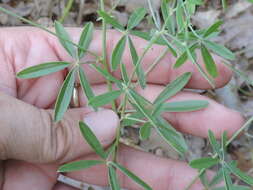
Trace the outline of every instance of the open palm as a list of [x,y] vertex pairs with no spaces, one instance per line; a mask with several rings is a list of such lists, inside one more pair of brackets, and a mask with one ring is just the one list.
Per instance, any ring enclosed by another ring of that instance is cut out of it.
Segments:
[[[24,28],[5,28],[0,30],[0,105],[2,111],[0,117],[1,124],[0,129],[0,159],[4,159],[4,177],[3,190],[23,189],[44,190],[69,190],[73,189],[57,182],[57,168],[67,162],[79,159],[92,159],[96,157],[88,145],[84,142],[78,129],[78,121],[85,119],[101,142],[105,147],[113,142],[118,121],[116,114],[107,109],[94,113],[90,108],[86,107],[86,100],[80,88],[79,90],[80,108],[68,110],[61,122],[53,123],[53,108],[57,95],[68,70],[61,71],[38,79],[21,80],[16,78],[16,73],[27,67],[46,62],[55,61],[72,61],[55,37],[37,29],[26,27]],[[123,165],[142,178],[156,190],[165,190],[183,189],[192,179],[197,172],[182,162],[160,158],[122,146],[119,158]],[[163,116],[168,120],[180,131],[198,136],[206,137],[209,128],[219,137],[225,129],[230,135],[242,125],[243,119],[238,113],[228,109],[212,100],[197,94],[189,92],[181,92],[170,100],[204,99],[209,101],[210,105],[204,110],[187,113],[172,113]],[[138,92],[151,101],[163,90],[164,86],[186,71],[194,72],[192,78],[187,86],[188,88],[209,89],[210,85],[202,77],[190,62],[175,71],[172,67],[175,59],[168,53],[147,77],[148,85],[145,90],[138,89]],[[107,186],[106,167],[98,166],[81,172],[67,173],[68,176],[93,184]],[[104,93],[107,89],[104,78],[88,66],[84,64],[84,70],[96,94]],[[216,58],[220,75],[216,79],[216,86],[221,87],[227,83],[231,76],[231,72],[221,64],[220,59]],[[153,62],[164,48],[156,44],[148,53],[143,62],[144,71]],[[101,55],[101,36],[100,31],[96,31],[89,50]],[[110,31],[108,38],[108,56],[121,36],[115,31]],[[129,189],[138,189],[137,185],[121,175],[122,186]],[[125,51],[123,61],[129,73],[133,70],[129,53]],[[133,38],[137,49],[140,53],[147,44],[141,39]],[[69,31],[75,42],[79,39],[80,29],[70,27]],[[192,189],[202,189],[199,181]],[[120,77],[120,72],[116,71],[113,76]],[[88,55],[84,59],[91,60],[92,56]]]

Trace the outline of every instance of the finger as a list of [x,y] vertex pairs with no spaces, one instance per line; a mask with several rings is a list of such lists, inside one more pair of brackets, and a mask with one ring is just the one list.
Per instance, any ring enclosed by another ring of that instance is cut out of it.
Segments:
[[[184,189],[193,179],[197,175],[197,171],[191,168],[184,162],[157,157],[148,153],[142,152],[123,146],[119,150],[119,161],[122,165],[135,174],[156,190],[167,190]],[[96,166],[89,169],[70,173],[66,175],[73,178],[87,183],[94,184],[101,186],[108,186],[108,181],[107,170],[105,166]],[[119,180],[123,188],[134,190],[138,190],[143,189],[137,185],[137,184],[127,177],[120,172],[119,173]],[[193,185],[192,190],[199,190],[204,189],[199,180]],[[90,156],[80,159],[97,159],[96,156]]]
[[[214,101],[209,98],[195,93],[189,92],[180,92],[175,96],[168,100],[168,102],[182,101],[187,100],[205,100],[209,102],[209,104],[207,108],[197,111],[190,112],[172,113],[164,113],[163,116],[175,127],[182,132],[195,135],[195,136],[206,137],[208,136],[208,130],[212,130],[218,138],[221,136],[224,131],[227,131],[229,136],[230,136],[242,126],[244,122],[244,120],[240,113],[233,110],[229,109],[222,105]],[[149,84],[145,90],[138,88],[137,91],[138,93],[150,101],[153,102],[155,99],[164,88],[163,86],[159,85],[153,85]],[[99,95],[108,91],[106,85],[95,85],[93,89],[94,89],[95,94]],[[87,102],[85,98],[81,89],[79,91],[79,99],[81,102],[81,106],[86,106]]]
[[[18,72],[23,69],[43,62],[60,60],[69,61],[73,61],[68,55],[58,41],[56,37],[38,29],[32,28],[17,28],[14,32],[13,28],[6,28],[1,30],[2,39],[9,39],[3,42],[3,47],[13,48],[15,54],[11,55],[12,51],[6,53],[5,57],[9,57],[15,60],[12,64],[13,70]],[[175,58],[169,52],[165,56],[149,75],[147,81],[152,83],[163,84],[171,81],[184,72],[191,71],[193,72],[193,77],[188,86],[192,88],[201,88],[206,89],[211,87],[198,71],[196,67],[189,62],[179,69],[172,69],[172,67],[175,62]],[[231,76],[231,72],[222,63],[220,58],[216,57],[217,64],[220,75],[215,79],[217,87],[221,87],[228,82]],[[154,45],[144,58],[142,64],[144,70],[147,70],[149,66],[153,63],[165,48],[164,46]],[[111,56],[113,48],[114,48],[121,36],[120,32],[112,31],[108,32],[107,39],[107,47],[108,63],[110,62],[109,57]],[[102,35],[101,31],[95,31],[93,37],[94,38],[90,46],[89,50],[99,55],[102,55]],[[104,78],[86,65],[84,65],[85,72],[87,73],[88,77],[93,84],[104,82]],[[132,37],[139,55],[141,55],[148,42],[137,37]],[[129,48],[126,48],[123,58],[123,63],[125,63],[129,73],[133,70]],[[81,32],[81,28],[68,28],[69,33],[75,42],[77,42]],[[118,71],[113,74],[119,77],[120,75]],[[197,61],[203,66],[203,62],[201,59]],[[88,56],[84,59],[89,60],[93,57]]]
[[[107,146],[113,141],[118,123],[118,118],[116,114],[109,110],[102,110],[98,112],[92,112],[91,110],[83,108],[81,109],[71,109],[66,112],[62,120],[56,123],[53,120],[53,110],[41,110],[4,94],[0,94],[0,99],[1,111],[0,118],[1,122],[0,145],[0,160],[7,159],[12,159],[23,160],[31,162],[45,163],[56,162],[65,162],[81,155],[92,152],[91,148],[83,139],[79,130],[78,121],[82,120],[87,123],[98,138],[103,146]],[[79,149],[75,147],[83,147]]]
[[[211,88],[210,84],[207,82],[199,72],[196,66],[195,66],[189,61],[180,68],[178,69],[173,69],[173,66],[176,61],[176,57],[175,59],[169,51],[154,69],[150,73],[147,77],[147,81],[151,83],[160,84],[166,84],[170,82],[183,73],[188,72],[193,72],[193,77],[189,82],[188,87],[193,88],[199,88],[206,89]],[[220,75],[215,79],[216,87],[220,87],[226,84],[230,80],[231,76],[231,71],[223,64],[221,59],[217,56],[214,56],[216,61]],[[160,54],[165,50],[165,46],[154,45],[151,49],[145,56],[142,62],[142,66],[145,72],[152,65]],[[111,30],[107,36],[107,52],[108,58],[107,62],[110,63],[110,57],[114,48],[122,35],[118,31]],[[100,55],[102,54],[102,35],[101,31],[94,31],[94,38],[89,48],[90,51]],[[84,65],[84,69],[86,72],[90,80],[94,84],[104,82],[104,78],[99,75],[98,73],[91,69],[90,69],[88,65]],[[133,72],[133,66],[130,51],[127,44],[125,51],[123,55],[122,61],[126,66],[127,70],[129,74]],[[133,41],[137,51],[139,55],[141,55],[148,43],[148,42],[140,38],[132,36]],[[55,48],[58,52],[62,52],[61,59],[66,60],[64,59],[71,60],[69,57],[57,41],[53,43]],[[78,41],[80,34],[80,29],[74,28],[69,28],[69,32],[72,34],[74,41]],[[121,76],[119,69],[113,73],[116,77],[120,78]],[[198,63],[204,68],[203,60],[199,58]],[[93,57],[88,56],[82,61],[89,60]]]

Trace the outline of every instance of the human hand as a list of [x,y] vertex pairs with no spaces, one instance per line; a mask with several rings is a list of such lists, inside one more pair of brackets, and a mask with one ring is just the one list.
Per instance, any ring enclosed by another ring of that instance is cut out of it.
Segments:
[[[23,189],[50,190],[71,190],[72,188],[57,183],[57,168],[64,163],[78,159],[95,159],[95,155],[91,154],[91,149],[83,140],[78,129],[78,121],[84,119],[91,127],[103,146],[107,146],[113,141],[118,121],[116,114],[109,110],[104,110],[94,113],[86,106],[86,101],[80,88],[79,97],[81,108],[69,109],[60,123],[53,123],[53,113],[52,109],[61,85],[67,73],[66,70],[36,79],[22,80],[16,78],[16,73],[27,67],[45,62],[56,61],[71,61],[71,59],[59,44],[56,38],[44,32],[34,28],[6,28],[0,30],[0,104],[1,108],[0,121],[0,159],[5,160],[3,168],[2,186],[3,190]],[[125,166],[143,179],[156,190],[167,190],[182,189],[190,182],[197,172],[182,162],[161,158],[123,146],[120,153],[119,159]],[[170,100],[203,99],[208,100],[210,104],[205,110],[187,113],[171,113],[163,116],[168,120],[180,131],[202,137],[206,136],[209,128],[219,137],[225,129],[230,136],[243,124],[243,118],[237,113],[205,97],[189,92],[181,92]],[[175,71],[172,67],[175,60],[169,53],[148,76],[147,80],[149,84],[145,90],[138,89],[138,92],[151,101],[162,91],[163,85],[168,83],[181,74],[188,71],[193,72],[193,76],[188,85],[189,88],[207,89],[211,86],[206,82],[190,62]],[[87,170],[68,174],[66,175],[82,181],[103,186],[107,185],[106,167],[97,166]],[[86,65],[84,69],[91,83],[96,94],[102,93],[107,90],[104,79],[97,73]],[[231,72],[221,64],[220,60],[216,58],[220,75],[215,79],[217,87],[225,85],[231,77]],[[160,46],[155,46],[143,60],[145,70],[164,48]],[[96,30],[95,38],[89,50],[101,55],[101,33]],[[112,31],[107,38],[108,54],[110,54],[119,37],[118,32]],[[134,190],[139,188],[133,182],[121,175],[120,179],[123,187]],[[130,73],[132,69],[129,52],[124,53],[124,62]],[[140,39],[135,39],[136,48],[140,53],[147,42]],[[76,42],[79,37],[80,29],[69,29]],[[203,189],[198,181],[192,189]],[[120,77],[119,72],[114,72],[115,76]],[[93,57],[88,56],[84,58],[89,60]]]

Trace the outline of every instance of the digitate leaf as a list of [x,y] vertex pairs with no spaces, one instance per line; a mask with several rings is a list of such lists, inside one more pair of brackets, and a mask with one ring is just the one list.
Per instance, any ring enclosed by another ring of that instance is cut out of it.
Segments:
[[129,18],[127,27],[128,29],[129,30],[133,29],[135,27],[142,21],[146,14],[147,13],[145,8],[141,7],[141,8],[136,9],[131,15]]
[[204,36],[204,38],[208,37],[209,36],[215,32],[217,32],[219,28],[223,23],[223,22],[219,20],[219,21],[216,22],[207,29],[203,36]]
[[68,107],[70,103],[74,87],[75,78],[76,70],[77,69],[72,69],[68,74],[65,80],[64,81],[60,91],[57,98],[55,105],[54,121],[57,122],[61,120]]
[[92,22],[90,22],[86,24],[85,25],[81,34],[78,45],[80,45],[78,46],[82,48],[78,48],[78,56],[80,60],[84,55],[85,53],[85,50],[87,50],[92,40],[93,33],[94,27],[94,26]]
[[110,183],[111,190],[119,190],[121,189],[119,183],[118,184],[119,179],[118,181],[117,176],[115,168],[111,165],[109,165],[108,168],[109,183]]
[[127,37],[124,35],[118,42],[114,49],[112,53],[111,60],[111,66],[113,71],[115,71],[117,68],[120,63],[121,65],[122,59],[122,57],[125,49],[126,41]]
[[222,45],[209,41],[208,42],[207,40],[203,42],[205,46],[211,50],[215,53],[226,59],[230,60],[234,60],[235,59],[235,55],[228,49]]
[[66,62],[47,62],[49,63],[45,63],[33,66],[25,69],[19,72],[17,75],[18,78],[28,79],[29,78],[35,78],[47,75],[64,69],[64,68],[68,68],[66,67],[70,66],[70,63]]
[[206,169],[211,167],[219,163],[220,160],[218,158],[204,157],[203,158],[192,160],[189,165],[193,168],[201,170],[202,169]]
[[152,190],[152,188],[137,176],[127,169],[119,164],[118,163],[110,162],[110,166],[111,165],[117,168],[118,169],[127,176],[142,187],[146,190]]
[[122,93],[121,89],[116,91],[111,91],[94,97],[90,99],[89,104],[90,105],[94,107],[100,107],[105,105],[113,101],[119,97]]
[[82,170],[89,168],[93,166],[101,164],[105,164],[105,162],[104,161],[96,160],[79,160],[81,161],[76,161],[62,165],[58,170],[58,172],[70,172]]
[[159,105],[159,104],[164,102],[170,98],[175,95],[182,90],[189,81],[191,77],[192,74],[189,72],[183,74],[177,78],[165,87],[165,88],[159,95],[155,100],[154,103],[155,105]]
[[211,54],[209,52],[207,48],[202,44],[201,47],[201,53],[204,61],[205,67],[208,73],[213,77],[214,77],[214,78],[218,76],[218,74],[217,67],[213,59]]
[[140,134],[140,139],[142,140],[146,140],[150,137],[151,133],[151,124],[148,122],[145,123],[145,124],[140,127],[139,136]]
[[72,43],[71,43],[72,41],[69,35],[60,22],[56,21],[55,22],[55,30],[59,40],[62,45],[69,54],[71,57],[75,59],[77,55],[76,49]]
[[[140,63],[137,67],[136,72],[138,79],[138,81],[142,88],[144,88],[146,85],[146,81],[145,74],[141,66],[141,65]],[[130,37],[128,39],[130,51],[132,59],[132,62],[134,66],[136,66],[138,62],[139,57],[138,56],[137,52],[132,41]]]
[[79,77],[82,88],[88,100],[88,101],[95,96],[90,85],[89,81],[88,81],[82,68],[83,67],[79,67]]
[[208,101],[200,100],[187,100],[189,101],[184,101],[172,102],[164,103],[161,107],[161,112],[187,112],[200,110],[206,108],[208,105],[209,104]]
[[83,136],[86,141],[91,147],[95,152],[97,154],[101,157],[101,158],[106,159],[106,153],[104,151],[102,146],[97,138],[88,125],[86,124],[82,121],[80,121],[79,124],[80,130]]
[[124,28],[117,20],[107,13],[103,11],[99,10],[98,12],[99,16],[103,18],[104,19],[106,23],[111,24],[113,27],[122,31],[124,31]]

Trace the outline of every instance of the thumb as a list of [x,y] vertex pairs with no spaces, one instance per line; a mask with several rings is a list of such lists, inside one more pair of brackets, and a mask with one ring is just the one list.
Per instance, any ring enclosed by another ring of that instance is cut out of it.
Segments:
[[15,159],[38,163],[63,163],[77,158],[85,154],[91,153],[92,151],[90,147],[83,138],[79,130],[78,123],[81,119],[89,126],[104,147],[107,146],[113,142],[115,135],[117,126],[119,121],[117,116],[112,110],[102,110],[97,112],[93,112],[87,108],[69,109],[61,121],[56,124],[53,120],[53,110],[42,110],[11,97],[0,93],[0,104],[1,108],[0,121],[0,160],[9,159]]

